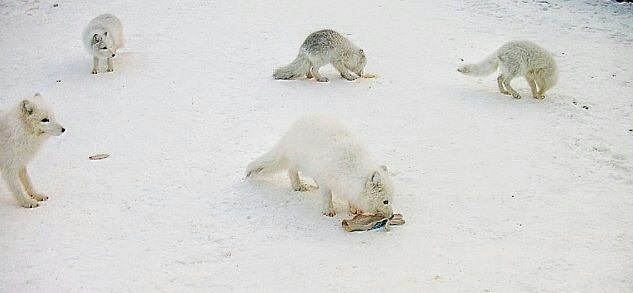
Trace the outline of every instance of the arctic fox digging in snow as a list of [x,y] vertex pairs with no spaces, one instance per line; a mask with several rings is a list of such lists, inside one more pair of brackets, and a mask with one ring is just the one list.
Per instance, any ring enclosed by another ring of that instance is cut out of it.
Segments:
[[339,121],[331,117],[323,115],[310,115],[300,119],[293,124],[273,149],[248,165],[246,178],[262,174],[271,174],[287,169],[293,189],[299,191],[307,190],[306,186],[299,177],[299,172],[306,176],[311,178],[316,182],[323,197],[323,214],[330,217],[336,214],[332,201],[333,194],[348,201],[351,212],[379,214],[388,217],[393,215],[392,207],[393,185],[386,168],[375,163],[363,144]]
[[513,89],[510,85],[513,78],[517,76],[521,76],[525,77],[530,86],[533,98],[543,99],[545,92],[554,86],[558,79],[558,71],[557,66],[551,54],[547,51],[534,43],[527,41],[512,41],[505,44],[489,57],[480,63],[465,65],[457,69],[460,73],[477,76],[483,76],[491,74],[500,68],[500,74],[497,79],[500,92],[504,94],[509,94],[517,99],[521,98],[520,94]]
[[292,79],[304,76],[308,78],[314,77],[318,82],[326,82],[329,80],[319,73],[319,68],[330,63],[340,73],[343,78],[351,81],[363,76],[363,70],[366,65],[367,61],[364,51],[355,45],[345,37],[335,31],[328,29],[312,32],[306,39],[301,46],[298,55],[293,62],[288,65],[275,70],[273,76],[276,79]]
[[113,72],[113,59],[116,55],[116,51],[123,46],[122,26],[121,22],[116,16],[109,14],[102,14],[91,20],[85,29],[82,37],[85,48],[93,57],[93,67],[92,74],[97,74],[100,59],[107,59],[107,72]]
[[43,101],[40,94],[36,94],[31,98],[24,99],[13,109],[0,113],[0,170],[10,190],[23,207],[30,208],[39,206],[38,201],[46,201],[48,197],[36,191],[33,186],[27,171],[26,166],[49,136],[60,136],[65,130],[61,125],[55,122],[54,114]]

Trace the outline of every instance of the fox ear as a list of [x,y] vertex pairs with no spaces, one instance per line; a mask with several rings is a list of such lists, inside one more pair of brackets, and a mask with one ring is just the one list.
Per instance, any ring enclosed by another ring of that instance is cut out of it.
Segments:
[[379,172],[378,171],[374,171],[369,177],[368,182],[369,183],[374,186],[379,185],[382,183],[382,178]]
[[388,172],[388,169],[386,165],[380,165],[380,168],[386,172]]
[[360,49],[359,52],[363,57],[365,54],[363,49]]
[[20,106],[21,112],[27,115],[31,115],[33,113],[34,107],[32,103],[28,100],[23,100],[20,104]]
[[108,31],[104,32],[104,36],[108,36],[108,32],[106,32]]
[[97,35],[99,34],[94,34],[92,38],[92,39],[91,43],[94,44],[98,43],[100,40],[99,36]]

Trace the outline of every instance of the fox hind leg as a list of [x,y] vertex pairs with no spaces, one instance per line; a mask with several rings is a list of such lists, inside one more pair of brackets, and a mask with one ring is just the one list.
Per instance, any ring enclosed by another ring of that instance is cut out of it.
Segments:
[[505,88],[503,84],[503,75],[499,75],[497,79],[499,91],[503,94],[507,95],[511,95],[510,94]]
[[512,88],[510,84],[512,80],[514,77],[513,75],[509,76],[502,74],[501,77],[503,86],[504,86],[508,93],[514,97],[516,99],[520,99],[521,97],[519,93],[514,89]]
[[314,65],[314,66],[311,71],[313,76],[316,80],[316,81],[321,82],[327,82],[329,81],[328,78],[327,78],[323,76],[319,73],[319,69],[321,66]]
[[308,70],[306,74],[306,78],[308,79],[312,79],[313,78],[313,74],[312,73],[313,68],[311,65],[310,68]]
[[521,97],[517,91],[511,87],[511,82],[517,74],[520,67],[517,63],[506,60],[505,62],[502,61],[499,67],[501,72],[500,76],[498,80],[498,83],[500,78],[502,84],[506,91],[516,99],[520,99]]
[[310,186],[302,182],[300,178],[297,170],[293,169],[289,169],[288,171],[288,175],[290,179],[293,190],[298,191],[308,191],[310,190]]
[[309,70],[316,81],[321,82],[328,82],[329,80],[325,77],[320,74],[319,70],[322,66],[327,64],[327,61],[321,56],[317,54],[308,54],[308,56],[307,57],[311,65],[311,69]]

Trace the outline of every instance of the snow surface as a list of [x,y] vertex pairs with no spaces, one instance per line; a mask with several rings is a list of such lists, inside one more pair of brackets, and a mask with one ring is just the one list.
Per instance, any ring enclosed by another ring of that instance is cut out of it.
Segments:
[[[4,184],[0,184],[0,292],[525,292],[633,292],[633,30],[633,5],[603,1],[466,0],[462,1],[66,1],[0,1],[0,100],[2,108],[13,106],[18,99],[40,91],[55,107],[58,120],[69,130],[63,136],[50,139],[28,168],[37,188],[51,197],[38,209],[21,209]],[[403,214],[407,223],[388,232],[346,233],[339,224],[347,216],[342,202],[336,203],[340,214],[334,219],[320,215],[318,192],[294,193],[284,175],[253,181],[243,181],[245,165],[270,148],[297,117],[312,112],[326,112],[340,117],[365,140],[373,154],[391,169],[396,186],[395,211]],[[526,81],[517,78],[513,85],[525,97],[519,101],[498,93],[494,75],[478,79],[455,72],[460,63],[479,61],[511,39],[530,39],[553,52],[560,67],[560,81],[543,100],[531,99]],[[272,80],[272,69],[290,63],[306,35],[321,28],[334,28],[365,49],[369,61],[367,71],[380,75],[376,80],[342,81],[331,67],[323,68],[331,83]],[[81,46],[81,31],[91,18],[106,11],[116,14],[124,24],[126,44],[115,61],[115,72],[91,75],[91,58]],[[109,152],[111,158],[91,162],[87,156]]]

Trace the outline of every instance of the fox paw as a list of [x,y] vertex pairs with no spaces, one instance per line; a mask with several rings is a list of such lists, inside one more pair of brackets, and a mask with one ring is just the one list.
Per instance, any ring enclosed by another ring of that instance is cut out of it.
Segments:
[[546,97],[543,95],[538,95],[533,97],[536,99],[543,99]]
[[113,72],[113,68],[109,68],[108,67],[107,72]]
[[321,78],[316,78],[316,81],[321,82],[328,82],[329,80],[328,78],[324,77],[319,77]]
[[336,214],[336,210],[335,212],[334,208],[329,208],[325,209],[322,213],[323,213],[323,215],[330,217],[334,217]]
[[354,75],[348,74],[341,74],[341,76],[345,79],[349,81],[353,81],[357,79],[358,77]]
[[45,195],[38,193],[33,193],[29,195],[34,199],[37,201],[45,201],[49,199],[49,197]]
[[96,69],[94,69],[91,71],[91,75],[92,73],[93,75],[98,73]]
[[512,94],[512,97],[516,99],[521,99],[522,98],[521,95],[517,94]]
[[356,215],[363,214],[363,211],[357,208],[350,206],[349,211],[350,209],[350,213]]
[[316,187],[303,183],[302,183],[298,186],[293,186],[293,190],[295,191],[304,192],[310,191],[316,189]]
[[36,200],[32,199],[29,198],[22,201],[21,205],[25,208],[35,208],[39,206],[39,204]]

